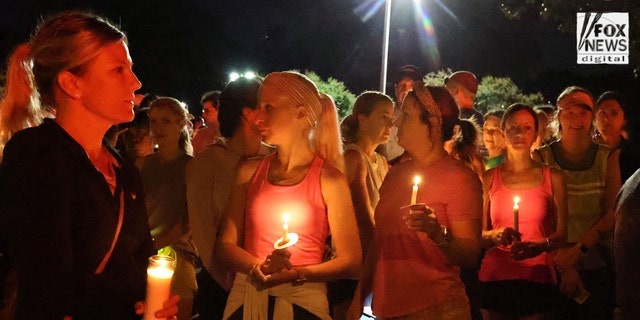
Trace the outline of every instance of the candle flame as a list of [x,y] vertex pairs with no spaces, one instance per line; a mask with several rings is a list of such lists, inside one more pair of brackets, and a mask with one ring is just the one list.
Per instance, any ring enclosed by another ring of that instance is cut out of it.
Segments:
[[520,200],[519,196],[515,196],[514,199],[514,206],[517,206],[519,204]]
[[414,179],[414,184],[416,187],[419,183],[420,185],[421,180],[422,179],[418,176],[415,176]]
[[284,213],[283,216],[283,220],[285,224],[287,224],[289,220],[289,213]]

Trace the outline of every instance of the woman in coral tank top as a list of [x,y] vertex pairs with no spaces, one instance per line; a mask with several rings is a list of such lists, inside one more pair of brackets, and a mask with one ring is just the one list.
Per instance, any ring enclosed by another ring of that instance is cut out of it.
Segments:
[[[566,239],[566,220],[567,212],[566,187],[562,174],[557,170],[531,159],[530,148],[536,139],[538,128],[537,115],[531,107],[521,104],[514,104],[507,109],[502,119],[501,126],[506,138],[507,151],[504,162],[497,167],[486,172],[483,177],[484,193],[483,246],[486,250],[479,273],[480,286],[481,310],[484,319],[542,319],[545,313],[551,309],[559,295],[555,286],[555,273],[552,258],[548,253],[564,246]],[[518,201],[518,209],[514,208]]]
[[[224,314],[224,319],[267,319],[267,315],[272,315],[274,319],[330,319],[325,281],[356,277],[361,263],[361,252],[356,222],[347,181],[342,171],[344,167],[336,110],[331,98],[321,93],[309,78],[296,72],[277,72],[267,75],[259,92],[259,108],[258,125],[266,143],[276,145],[278,150],[274,156],[241,164],[236,182],[231,192],[226,220],[216,250],[219,258],[237,271]],[[283,217],[288,214],[288,230],[300,236],[297,244],[284,249],[274,250],[274,244],[283,234]],[[328,233],[331,232],[334,258],[326,262],[323,258]]]

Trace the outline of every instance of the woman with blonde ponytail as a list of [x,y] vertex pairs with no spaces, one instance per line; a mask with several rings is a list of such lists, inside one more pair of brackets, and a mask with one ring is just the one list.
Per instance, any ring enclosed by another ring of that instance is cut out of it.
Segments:
[[[296,72],[278,72],[267,75],[259,92],[259,113],[257,120],[264,142],[278,147],[277,153],[264,159],[246,162],[240,166],[238,176],[230,196],[226,219],[217,246],[217,256],[237,272],[224,314],[224,319],[263,318],[273,312],[275,319],[330,319],[325,282],[333,280],[357,277],[361,261],[361,252],[358,234],[354,211],[347,182],[343,172],[344,163],[335,105],[329,96],[320,93],[314,83],[307,77]],[[288,215],[288,230],[297,234],[299,239],[293,246],[274,250],[274,243],[283,236],[283,218]],[[323,263],[324,245],[330,230],[335,257]],[[269,296],[275,297],[275,304],[268,303]],[[273,310],[269,310],[269,305],[274,305]]]
[[17,131],[40,124],[42,119],[40,111],[39,97],[34,87],[33,77],[30,72],[32,64],[28,58],[30,51],[30,47],[26,42],[16,47],[7,62],[7,78],[4,97],[0,102],[0,164],[2,161],[2,151],[6,143]]

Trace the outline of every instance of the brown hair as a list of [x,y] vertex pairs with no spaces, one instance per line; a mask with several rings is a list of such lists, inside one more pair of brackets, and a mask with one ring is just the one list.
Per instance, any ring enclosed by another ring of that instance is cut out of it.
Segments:
[[355,143],[357,140],[357,136],[359,129],[359,124],[357,116],[360,114],[369,117],[377,105],[383,103],[387,103],[392,106],[393,102],[390,97],[381,92],[375,91],[365,91],[356,98],[351,114],[346,117],[341,123],[340,127],[343,138],[346,143]]
[[85,72],[87,67],[98,55],[101,49],[107,45],[119,41],[127,41],[124,33],[105,19],[91,13],[75,11],[69,11],[61,14],[43,22],[36,30],[30,41],[31,52],[30,56],[33,61],[33,73],[37,89],[40,93],[43,104],[51,107],[55,107],[53,90],[56,78],[61,71],[67,70],[75,74],[81,75]]

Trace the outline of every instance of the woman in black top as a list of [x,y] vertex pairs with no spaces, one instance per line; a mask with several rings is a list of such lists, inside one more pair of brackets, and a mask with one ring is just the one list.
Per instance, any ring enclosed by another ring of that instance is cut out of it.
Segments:
[[[56,120],[48,120],[38,127],[20,131],[5,145],[3,165],[0,169],[0,206],[2,231],[8,238],[11,258],[18,275],[18,296],[15,319],[136,319],[142,310],[140,301],[144,300],[147,258],[154,253],[144,206],[144,197],[138,171],[132,164],[123,161],[103,137],[109,126],[133,120],[134,91],[142,86],[133,73],[125,35],[99,16],[78,12],[67,12],[46,21],[38,27],[29,44],[31,52],[26,63],[32,63],[31,71],[42,103],[56,110]],[[175,305],[179,298],[174,297],[156,316],[171,317],[178,311]]]

